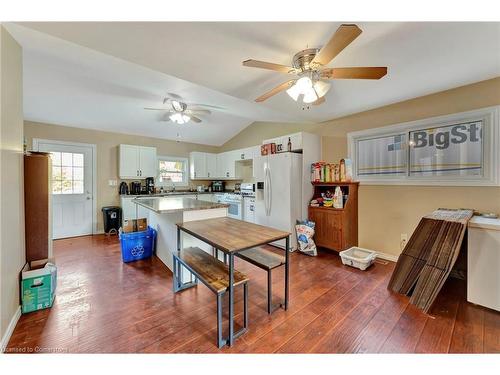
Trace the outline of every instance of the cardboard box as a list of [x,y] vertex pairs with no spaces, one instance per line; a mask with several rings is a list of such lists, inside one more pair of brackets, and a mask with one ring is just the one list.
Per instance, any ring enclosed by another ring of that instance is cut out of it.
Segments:
[[137,225],[136,223],[137,227],[136,228],[138,232],[147,230],[148,226],[147,222],[147,218],[136,219]]
[[134,219],[130,219],[132,220],[124,220],[122,228],[122,231],[125,233],[135,232],[136,231],[135,229],[136,223]]
[[265,144],[261,145],[261,155],[263,156],[273,154],[277,153],[276,152],[276,144],[274,143],[268,143],[270,144]]
[[56,294],[57,278],[57,268],[53,259],[44,259],[46,260],[34,261],[26,264],[21,271],[21,286],[22,314],[51,307],[53,303]]
[[147,218],[142,218],[140,219],[134,219],[124,220],[122,228],[122,232],[127,233],[138,232],[147,230],[148,227]]

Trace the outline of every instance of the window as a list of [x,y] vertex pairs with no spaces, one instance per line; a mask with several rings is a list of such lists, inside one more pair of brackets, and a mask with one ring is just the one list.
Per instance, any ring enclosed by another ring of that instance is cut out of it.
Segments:
[[185,158],[162,156],[158,156],[158,174],[157,185],[164,186],[170,186],[173,184],[176,186],[188,186],[188,178],[187,174],[188,168],[188,160],[189,159]]
[[51,152],[52,166],[52,194],[83,194],[84,190],[84,154],[80,153],[56,152]]
[[349,155],[353,162],[353,174],[357,180],[370,184],[454,185],[463,186],[500,185],[500,155],[499,106],[439,117],[363,131],[348,134]]

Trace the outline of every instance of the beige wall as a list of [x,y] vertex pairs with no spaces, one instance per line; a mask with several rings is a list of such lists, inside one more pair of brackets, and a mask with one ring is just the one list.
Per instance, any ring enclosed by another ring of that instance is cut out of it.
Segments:
[[221,146],[220,151],[228,151],[257,145],[261,144],[262,140],[272,138],[283,135],[298,132],[310,128],[315,128],[315,124],[301,124],[281,123],[277,123],[255,122],[243,130],[234,137]]
[[24,231],[24,204],[23,181],[23,139],[22,76],[22,51],[20,46],[1,25],[0,28],[1,51],[0,56],[1,77],[0,112],[0,142],[1,146],[0,159],[0,257],[1,278],[0,283],[0,307],[1,311],[0,328],[0,336],[3,340],[8,327],[19,306],[19,273],[25,262]]
[[[24,126],[24,134],[26,138],[29,150],[32,147],[32,138],[38,138],[74,142],[97,144],[97,208],[98,230],[102,230],[102,218],[101,207],[111,205],[119,205],[118,187],[108,185],[108,180],[112,179],[120,181],[118,178],[118,144],[131,144],[156,147],[158,155],[187,157],[192,150],[208,152],[217,152],[217,147],[188,143],[164,140],[153,138],[106,132],[63,126],[59,126],[25,121]],[[196,181],[196,184],[202,184],[204,181]]]
[[[253,145],[256,140],[287,134],[300,129],[322,135],[322,158],[326,161],[335,161],[347,155],[347,132],[379,127],[437,116],[471,110],[500,104],[500,76],[496,78],[409,100],[314,125],[298,125],[255,123],[245,129],[221,147],[225,150]],[[465,187],[377,186],[361,185],[359,193],[359,245],[397,256],[400,252],[400,235],[404,233],[411,234],[422,215],[440,207],[468,207],[483,211],[492,211],[500,213],[500,187]]]

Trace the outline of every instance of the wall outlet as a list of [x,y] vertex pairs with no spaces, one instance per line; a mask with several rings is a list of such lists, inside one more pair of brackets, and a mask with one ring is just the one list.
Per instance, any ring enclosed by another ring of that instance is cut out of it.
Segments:
[[117,186],[117,180],[108,180],[108,185],[111,186]]
[[400,249],[403,250],[406,245],[408,241],[408,235],[406,233],[402,233],[400,236]]

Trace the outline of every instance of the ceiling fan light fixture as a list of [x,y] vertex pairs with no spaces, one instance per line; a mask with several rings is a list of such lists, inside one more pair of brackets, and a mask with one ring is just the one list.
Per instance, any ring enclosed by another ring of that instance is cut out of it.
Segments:
[[304,93],[303,100],[304,103],[312,103],[318,100],[318,96],[316,92],[313,87],[311,87]]
[[182,113],[176,112],[178,113],[171,114],[169,117],[171,121],[180,125],[184,124],[190,121],[191,118],[188,116]]
[[331,84],[327,82],[320,80],[319,80],[315,82],[313,86],[316,93],[319,98],[323,97],[329,90],[331,88]]
[[301,92],[300,90],[296,83],[295,83],[287,90],[286,91],[289,96],[295,101],[297,101],[299,96],[300,94],[301,96]]

